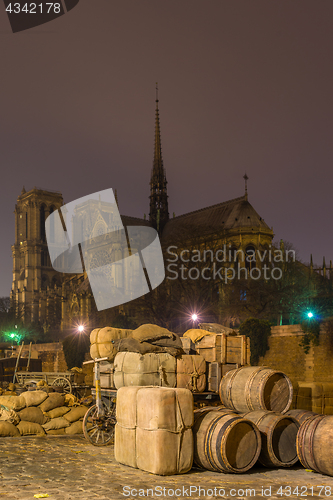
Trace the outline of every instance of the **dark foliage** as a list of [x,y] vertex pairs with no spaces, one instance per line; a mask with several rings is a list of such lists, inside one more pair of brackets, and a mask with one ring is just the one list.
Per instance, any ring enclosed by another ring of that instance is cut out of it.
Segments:
[[271,327],[270,323],[266,320],[257,319],[253,318],[249,318],[240,325],[239,331],[241,335],[245,335],[250,338],[250,342],[251,356],[250,361],[251,365],[256,365],[258,362],[260,357],[265,355],[265,354],[269,348],[268,340],[271,333]]

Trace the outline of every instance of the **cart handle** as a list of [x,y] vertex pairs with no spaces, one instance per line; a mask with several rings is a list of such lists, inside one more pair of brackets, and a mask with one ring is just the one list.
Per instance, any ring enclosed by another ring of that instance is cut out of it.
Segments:
[[94,360],[86,361],[82,363],[83,365],[93,363],[102,361],[107,360],[108,360],[108,357],[104,357],[102,358],[95,358]]

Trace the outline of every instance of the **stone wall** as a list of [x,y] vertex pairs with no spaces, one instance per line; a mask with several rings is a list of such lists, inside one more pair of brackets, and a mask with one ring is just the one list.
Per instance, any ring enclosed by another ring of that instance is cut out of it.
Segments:
[[[65,359],[62,343],[60,342],[54,342],[56,343],[34,344],[32,346],[31,358],[42,359],[42,372],[63,372],[68,371],[68,368]],[[85,385],[93,385],[93,363],[86,365],[82,365],[83,371],[86,375],[85,380]],[[28,357],[29,344],[23,347],[21,357]],[[87,361],[91,359],[90,355],[86,354],[85,360]]]
[[281,326],[272,327],[272,333],[269,342],[270,349],[263,358],[260,358],[259,365],[263,365],[268,366],[273,369],[280,370],[286,373],[293,383],[297,381],[314,382],[333,382],[333,351],[328,338],[323,329],[321,329],[319,346],[311,347],[309,352],[306,356],[303,349],[299,344],[303,335],[300,325],[285,325]]
[[[37,344],[32,344],[31,358],[38,358],[42,360],[42,372],[61,372],[68,371],[67,365],[65,359],[62,343],[58,342],[53,343]],[[29,345],[25,345],[27,346],[23,346],[22,357],[28,357]]]

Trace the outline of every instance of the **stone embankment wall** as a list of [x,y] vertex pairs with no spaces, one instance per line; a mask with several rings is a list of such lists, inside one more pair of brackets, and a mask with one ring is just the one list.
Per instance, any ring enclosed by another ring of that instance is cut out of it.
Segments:
[[280,326],[272,327],[272,333],[269,342],[270,349],[263,358],[260,358],[259,365],[263,365],[268,366],[273,369],[280,370],[286,373],[293,383],[297,381],[312,382],[333,382],[333,348],[323,328],[321,329],[319,346],[311,347],[309,353],[305,354],[303,348],[299,345],[303,335],[300,325],[286,325]]

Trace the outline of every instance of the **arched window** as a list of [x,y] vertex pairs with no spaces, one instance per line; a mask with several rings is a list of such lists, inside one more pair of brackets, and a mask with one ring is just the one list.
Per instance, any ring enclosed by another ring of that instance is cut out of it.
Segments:
[[45,206],[43,203],[40,208],[40,239],[44,242],[46,241],[45,230]]
[[49,284],[48,279],[46,275],[42,275],[41,282],[42,280],[41,284],[41,288],[43,289],[46,289],[48,285]]
[[246,247],[245,254],[245,265],[246,269],[250,270],[256,267],[256,251],[253,245],[250,245]]
[[239,252],[238,252],[236,247],[234,246],[232,246],[230,250],[230,263],[234,268],[237,272],[239,265]]
[[[52,217],[50,220],[50,241],[53,242],[55,241],[54,234],[54,220]],[[50,215],[54,212],[55,208],[52,206],[51,206],[49,211]]]

